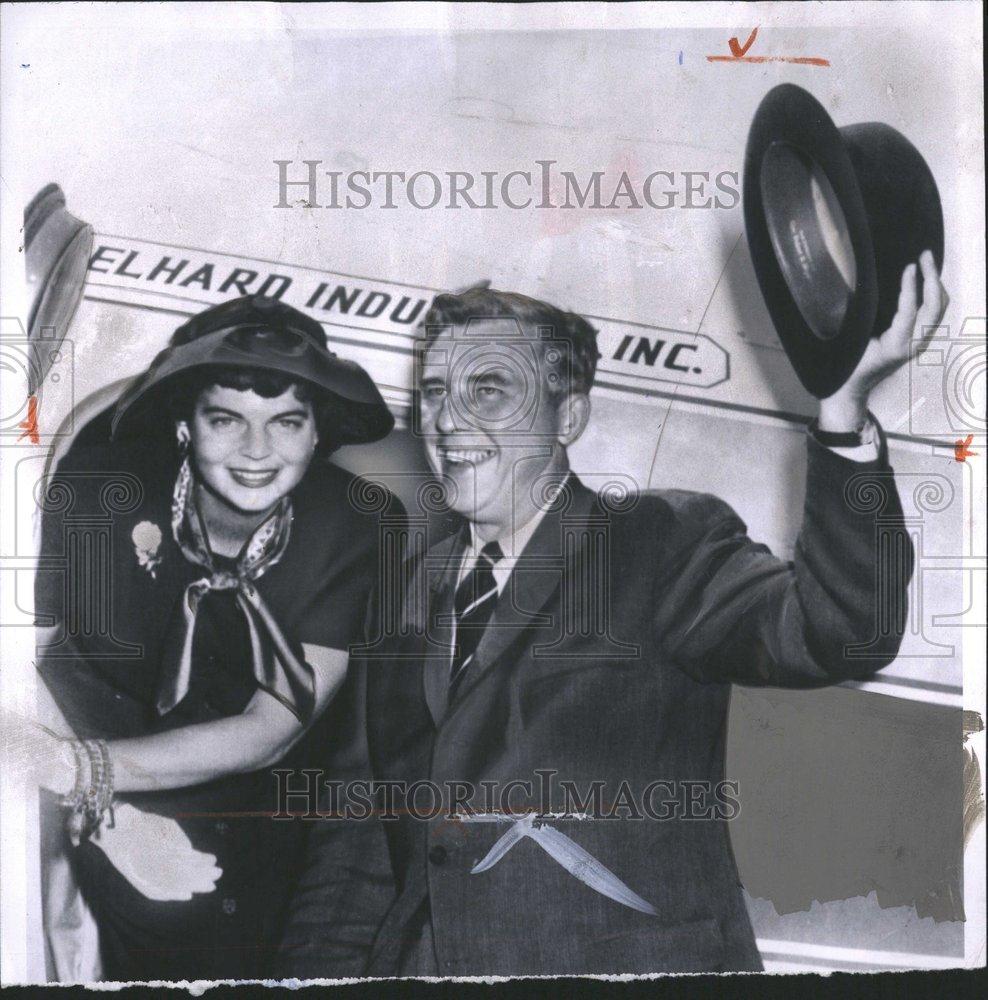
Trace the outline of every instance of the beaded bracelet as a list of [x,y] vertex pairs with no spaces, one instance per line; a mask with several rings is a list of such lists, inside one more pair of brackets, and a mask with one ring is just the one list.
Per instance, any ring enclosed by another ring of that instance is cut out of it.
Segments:
[[92,800],[90,811],[90,818],[93,829],[97,829],[109,811],[110,817],[110,825],[112,826],[113,769],[106,740],[93,741],[99,757],[98,773],[99,777]]
[[[73,791],[61,800],[63,805],[70,809],[71,813],[68,824],[70,837],[73,844],[78,846],[83,836],[90,836],[98,830],[108,811],[112,827],[113,770],[107,743],[103,740],[71,740],[70,743],[76,763],[76,776]],[[88,769],[88,788],[86,773]]]
[[63,804],[75,804],[81,801],[85,790],[83,769],[84,765],[81,753],[81,747],[77,740],[66,740],[72,752],[75,766],[75,771],[74,786],[71,792],[64,796],[62,800]]

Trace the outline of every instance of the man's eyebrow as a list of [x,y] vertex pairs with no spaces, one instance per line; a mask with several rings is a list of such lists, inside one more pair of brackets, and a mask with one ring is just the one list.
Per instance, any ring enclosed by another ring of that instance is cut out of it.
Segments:
[[440,385],[445,385],[446,380],[444,377],[437,375],[428,375],[421,378],[421,385],[425,386]]
[[493,382],[499,385],[506,385],[510,383],[511,379],[509,372],[502,366],[491,367],[491,368],[472,374],[468,378],[469,384],[475,384],[479,382]]

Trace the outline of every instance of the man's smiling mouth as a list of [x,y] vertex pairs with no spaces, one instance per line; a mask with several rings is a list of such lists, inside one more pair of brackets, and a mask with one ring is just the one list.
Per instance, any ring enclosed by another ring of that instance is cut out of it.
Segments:
[[230,475],[239,485],[249,488],[258,489],[270,485],[278,475],[278,469],[257,471],[241,469],[229,469]]
[[496,449],[490,448],[450,447],[441,445],[437,449],[438,455],[443,462],[453,465],[464,465],[468,464],[479,465],[493,457],[496,453]]

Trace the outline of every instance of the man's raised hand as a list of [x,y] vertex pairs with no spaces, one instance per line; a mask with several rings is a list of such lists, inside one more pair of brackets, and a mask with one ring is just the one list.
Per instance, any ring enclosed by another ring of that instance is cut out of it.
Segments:
[[[819,424],[822,430],[835,431],[850,430],[860,425],[865,419],[869,397],[874,387],[923,350],[939,324],[950,298],[942,284],[931,252],[927,250],[920,255],[918,268],[916,262],[907,266],[902,275],[897,311],[890,326],[881,336],[870,339],[862,358],[845,384],[834,395],[821,400]],[[918,274],[922,273],[922,297],[920,301]]]

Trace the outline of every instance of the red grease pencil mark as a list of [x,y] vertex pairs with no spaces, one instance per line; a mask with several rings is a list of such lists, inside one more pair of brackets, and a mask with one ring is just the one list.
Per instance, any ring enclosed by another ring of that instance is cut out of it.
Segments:
[[25,431],[19,436],[18,442],[27,436],[32,444],[38,444],[40,440],[37,421],[38,399],[33,395],[28,398],[28,413],[26,419],[17,425]]
[[958,439],[954,445],[954,457],[956,462],[965,462],[968,457],[976,456],[976,453],[968,449],[973,440],[973,434],[969,434],[965,439]]
[[732,62],[757,63],[779,62],[802,65],[829,67],[829,60],[819,57],[756,56],[750,56],[746,55],[756,38],[759,27],[755,27],[742,47],[736,37],[729,38],[728,44],[732,55],[707,55],[707,60],[711,62]]
[[743,47],[739,45],[737,37],[730,38],[728,44],[733,57],[740,58],[744,56],[753,43],[757,35],[758,28],[757,25],[748,38]]
[[794,64],[830,67],[829,61],[819,57],[794,57],[772,56],[758,56],[742,57],[707,55],[707,60],[713,62],[765,63],[770,62],[780,62]]

